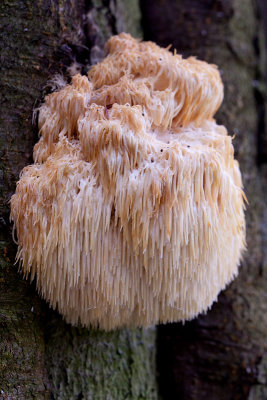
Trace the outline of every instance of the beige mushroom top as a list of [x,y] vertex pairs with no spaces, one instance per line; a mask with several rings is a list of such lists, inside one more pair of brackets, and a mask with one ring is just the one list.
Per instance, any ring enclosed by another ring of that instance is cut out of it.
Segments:
[[34,149],[34,164],[24,168],[11,202],[11,215],[17,231],[18,241],[17,257],[25,274],[36,279],[38,289],[42,296],[71,323],[102,328],[108,330],[123,326],[147,326],[157,323],[190,319],[209,308],[220,292],[236,275],[242,252],[245,246],[245,229],[242,184],[238,164],[233,155],[232,139],[223,126],[217,125],[213,117],[223,98],[223,86],[216,66],[190,58],[185,60],[180,56],[149,42],[141,42],[124,33],[110,39],[107,43],[108,56],[90,70],[88,76],[74,75],[71,84],[47,96],[40,110],[39,120],[40,138]]

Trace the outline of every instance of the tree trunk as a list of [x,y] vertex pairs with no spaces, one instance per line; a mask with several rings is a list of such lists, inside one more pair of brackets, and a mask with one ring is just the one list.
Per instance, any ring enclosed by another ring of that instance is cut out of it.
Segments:
[[[38,106],[49,89],[48,81],[58,72],[65,72],[76,61],[84,74],[89,66],[104,57],[103,46],[107,38],[123,30],[140,37],[138,0],[41,0],[34,2],[27,0],[1,0],[0,11],[2,32],[1,43],[1,73],[0,168],[0,322],[0,399],[137,399],[156,399],[154,330],[120,330],[108,333],[72,327],[64,323],[58,314],[50,310],[45,302],[40,300],[33,285],[22,279],[13,265],[16,249],[13,243],[9,218],[9,202],[21,169],[32,161],[32,148],[37,139],[37,127],[31,123],[33,108]],[[142,0],[144,37],[166,47],[170,43],[186,56],[193,55],[219,65],[225,86],[225,101],[217,116],[218,122],[224,124],[235,137],[234,145],[241,167],[245,189],[249,204],[246,215],[248,249],[237,280],[221,294],[218,301],[206,315],[185,324],[174,324],[160,327],[158,331],[158,366],[162,399],[259,400],[267,399],[267,367],[266,338],[267,330],[266,289],[266,262],[264,258],[263,243],[266,238],[263,221],[264,185],[266,181],[266,165],[262,164],[266,155],[266,139],[264,135],[264,89],[261,78],[265,70],[262,16],[267,20],[264,0],[259,0],[260,12],[254,0],[184,0]]]
[[145,0],[142,4],[145,38],[167,47],[171,42],[178,53],[182,52],[185,56],[194,55],[219,66],[225,86],[225,97],[223,105],[217,115],[217,122],[225,125],[231,135],[235,135],[234,147],[243,175],[244,189],[249,202],[246,213],[247,229],[247,251],[241,266],[238,278],[220,295],[219,300],[208,313],[184,325],[174,324],[160,327],[158,333],[158,365],[160,380],[160,389],[163,399],[184,399],[235,400],[239,399],[262,400],[267,398],[267,360],[266,345],[267,325],[266,292],[266,262],[263,249],[264,237],[266,242],[266,224],[264,233],[263,213],[264,195],[264,178],[266,187],[266,168],[262,164],[266,155],[266,141],[263,137],[264,131],[264,96],[261,72],[265,70],[264,63],[263,27],[261,17],[264,13],[264,0],[258,3],[263,7],[261,13],[253,0],[176,1],[166,0]]
[[0,272],[0,399],[100,399],[157,399],[155,384],[155,363],[154,330],[134,330],[124,329],[108,333],[77,328],[67,325],[56,312],[52,312],[36,293],[34,287],[17,274],[17,268],[13,266],[16,250],[12,240],[12,228],[9,223],[9,200],[15,189],[15,184],[23,167],[32,162],[32,148],[37,139],[37,127],[32,125],[32,114],[34,107],[38,106],[49,89],[47,82],[57,73],[64,72],[76,61],[84,73],[90,63],[94,63],[103,57],[103,44],[111,35],[123,30],[127,31],[136,36],[141,36],[139,7],[137,0],[100,1],[64,0],[2,0],[0,5],[1,29],[1,119],[0,124],[1,166],[0,185],[1,211],[0,254],[1,267]]

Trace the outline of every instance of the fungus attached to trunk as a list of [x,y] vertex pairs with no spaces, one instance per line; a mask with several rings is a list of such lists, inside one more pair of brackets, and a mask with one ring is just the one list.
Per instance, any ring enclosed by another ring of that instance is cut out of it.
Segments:
[[150,42],[141,42],[124,33],[111,38],[107,44],[108,56],[90,70],[88,77],[79,75],[74,76],[71,84],[47,96],[40,110],[39,120],[40,138],[34,149],[34,164],[24,168],[11,201],[11,217],[15,224],[18,238],[17,258],[25,275],[36,278],[37,287],[42,296],[71,323],[103,328],[107,330],[123,326],[146,326],[157,323],[190,319],[209,308],[220,292],[235,276],[245,244],[244,233],[245,229],[242,184],[238,163],[234,160],[232,140],[223,126],[217,125],[213,117],[223,98],[223,87],[217,68],[194,58],[184,59]]

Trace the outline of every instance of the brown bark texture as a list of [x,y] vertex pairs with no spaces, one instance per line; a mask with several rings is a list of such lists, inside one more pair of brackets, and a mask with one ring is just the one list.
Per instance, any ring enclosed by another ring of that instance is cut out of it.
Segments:
[[225,87],[225,96],[223,104],[216,117],[217,121],[225,125],[231,135],[234,135],[235,154],[239,161],[243,177],[244,189],[249,202],[246,213],[247,231],[247,250],[237,279],[224,291],[208,313],[184,325],[176,324],[158,327],[158,366],[160,391],[163,399],[210,400],[260,400],[267,399],[267,300],[266,296],[267,280],[266,249],[266,215],[263,211],[266,197],[266,141],[264,119],[264,111],[266,99],[266,84],[263,79],[266,69],[266,49],[264,42],[263,15],[266,19],[266,2],[249,0],[187,0],[183,1],[155,0],[146,0],[142,2],[143,22],[145,38],[166,46],[170,44],[185,56],[193,55],[219,66]]
[[50,310],[46,303],[39,298],[34,285],[22,279],[14,265],[16,247],[12,239],[12,228],[9,222],[9,201],[22,168],[32,162],[32,148],[37,139],[37,123],[32,124],[33,109],[37,107],[50,90],[49,81],[57,73],[65,74],[74,63],[85,74],[88,66],[100,60],[104,53],[103,47],[106,40],[112,35],[124,30],[140,37],[140,16],[138,2],[134,0],[127,1],[37,0],[1,0],[0,5],[1,80],[0,161],[0,287],[0,399],[69,399],[157,399],[155,379],[155,330],[136,330],[124,329],[108,333],[71,327],[65,323],[57,313]]

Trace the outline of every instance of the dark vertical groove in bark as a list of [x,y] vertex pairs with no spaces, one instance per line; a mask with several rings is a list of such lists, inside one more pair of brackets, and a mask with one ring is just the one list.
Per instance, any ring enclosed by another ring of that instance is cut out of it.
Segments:
[[254,89],[255,87],[255,95],[257,106],[259,119],[258,124],[258,163],[259,167],[266,165],[267,155],[267,126],[266,122],[267,106],[267,8],[265,0],[257,0],[255,4],[257,21],[259,28],[255,35],[255,51],[258,61],[256,71]]
[[224,124],[231,135],[235,134],[234,147],[241,166],[245,191],[249,201],[249,205],[246,213],[248,250],[244,258],[238,278],[220,295],[219,300],[208,313],[184,325],[176,324],[158,327],[158,365],[161,391],[163,399],[210,400],[261,400],[267,397],[267,367],[266,344],[267,324],[266,293],[266,264],[263,247],[264,227],[263,213],[264,193],[263,169],[258,168],[258,160],[262,160],[261,147],[258,143],[258,139],[263,132],[264,116],[263,112],[262,71],[259,66],[262,62],[265,49],[259,42],[255,52],[255,45],[262,35],[260,20],[256,16],[256,2],[249,0],[208,0],[175,0],[146,0],[141,2],[145,39],[153,40],[164,47],[171,43],[184,56],[195,55],[219,66],[225,86],[225,97],[224,102],[216,117],[218,122]]

